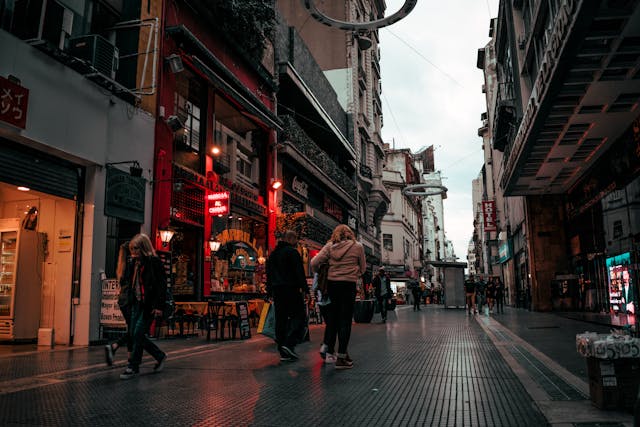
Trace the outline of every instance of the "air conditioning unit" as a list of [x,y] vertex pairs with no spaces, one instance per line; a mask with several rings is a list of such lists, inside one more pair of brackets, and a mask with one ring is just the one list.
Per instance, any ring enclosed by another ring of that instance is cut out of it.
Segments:
[[14,10],[13,19],[11,23],[11,32],[21,39],[33,45],[40,44],[45,44],[57,49],[63,50],[66,37],[71,34],[73,23],[73,12],[54,0],[16,0],[14,4]]
[[119,56],[119,51],[117,47],[108,40],[100,35],[90,34],[69,39],[68,53],[91,64],[98,72],[112,79],[115,79],[115,75],[118,68]]

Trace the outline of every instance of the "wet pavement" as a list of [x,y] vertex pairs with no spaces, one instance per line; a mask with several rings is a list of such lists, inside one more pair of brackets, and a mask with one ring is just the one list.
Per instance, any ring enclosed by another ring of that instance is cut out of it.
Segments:
[[407,425],[460,426],[558,426],[633,425],[630,413],[597,410],[589,399],[585,360],[575,351],[575,334],[588,330],[606,332],[610,328],[552,314],[506,308],[504,315],[469,316],[462,310],[446,310],[439,306],[428,306],[418,313],[400,305],[385,324],[380,323],[378,313],[371,324],[353,324],[350,353],[355,365],[351,370],[336,370],[333,365],[324,365],[317,352],[323,329],[318,325],[310,325],[311,341],[296,348],[301,357],[298,362],[280,362],[273,340],[260,336],[244,341],[207,342],[203,337],[160,339],[157,344],[170,355],[163,373],[152,374],[153,360],[145,359],[140,376],[126,381],[118,379],[125,366],[124,354],[117,353],[114,367],[105,366],[103,346],[38,350],[33,346],[0,346],[0,426],[29,425],[65,426],[69,425],[268,426],[402,426]]

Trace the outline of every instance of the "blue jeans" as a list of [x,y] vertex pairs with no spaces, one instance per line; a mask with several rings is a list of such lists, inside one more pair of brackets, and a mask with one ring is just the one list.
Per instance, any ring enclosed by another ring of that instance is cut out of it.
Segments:
[[129,332],[133,342],[131,356],[129,362],[129,367],[137,373],[141,363],[143,350],[146,350],[156,361],[160,361],[165,355],[153,342],[149,340],[147,336],[153,319],[150,315],[146,314],[142,305],[137,303],[132,304],[130,328]]

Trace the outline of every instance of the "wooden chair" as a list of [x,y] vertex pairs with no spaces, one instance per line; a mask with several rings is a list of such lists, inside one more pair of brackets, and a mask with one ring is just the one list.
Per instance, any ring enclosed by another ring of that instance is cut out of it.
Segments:
[[211,331],[215,331],[215,336],[216,340],[221,339],[221,334],[224,335],[224,314],[225,306],[224,302],[214,301],[209,301],[208,306],[207,315],[205,316],[206,322],[205,327],[207,335],[206,339],[210,342],[211,336]]

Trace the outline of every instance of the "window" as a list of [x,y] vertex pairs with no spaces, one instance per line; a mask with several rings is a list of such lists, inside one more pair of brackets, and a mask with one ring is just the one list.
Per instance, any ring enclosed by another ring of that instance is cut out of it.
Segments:
[[384,249],[389,251],[393,251],[393,236],[390,234],[383,234],[383,247]]
[[623,228],[622,221],[620,220],[616,220],[613,224],[613,238],[616,239],[622,237],[623,233]]
[[202,98],[202,94],[207,92],[202,87],[201,83],[193,75],[186,70],[176,75],[176,90],[174,94],[174,110],[183,125],[183,129],[176,131],[174,137],[175,150],[174,155],[174,161],[178,164],[188,168],[197,173],[201,173],[203,168],[203,163],[201,153],[201,107],[204,103]]
[[250,182],[252,182],[252,164],[248,158],[243,152],[239,151],[237,154],[237,158],[236,165],[238,174],[242,175],[244,178]]

